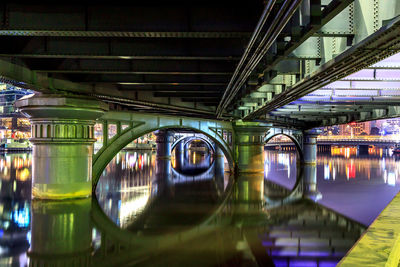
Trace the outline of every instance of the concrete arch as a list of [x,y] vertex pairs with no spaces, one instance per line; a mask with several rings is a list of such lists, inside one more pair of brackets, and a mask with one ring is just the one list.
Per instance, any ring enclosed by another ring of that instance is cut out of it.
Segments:
[[264,141],[265,144],[273,138],[277,136],[282,135],[287,137],[294,143],[299,156],[301,161],[302,161],[304,157],[303,152],[302,145],[296,137],[288,133],[280,133],[270,132],[272,133],[268,133],[265,138]]
[[179,145],[179,142],[184,141],[185,139],[189,139],[185,142],[185,145],[189,142],[197,139],[201,140],[205,143],[206,143],[209,149],[214,151],[215,153],[215,150],[212,144],[206,138],[195,136],[185,136],[181,138],[180,138],[173,143],[171,147],[171,151],[175,148],[178,143]]
[[[124,148],[128,144],[139,137],[154,131],[162,129],[189,129],[203,134],[209,138],[219,146],[226,156],[232,170],[234,166],[234,159],[231,147],[220,133],[223,131],[229,131],[233,134],[233,130],[232,126],[229,122],[219,121],[213,121],[200,119],[186,118],[154,114],[150,114],[133,112],[107,112],[100,120],[113,122],[119,125],[129,122],[129,126],[118,134],[104,143],[102,148],[93,156],[92,181],[94,191],[103,170],[116,154]],[[102,128],[107,130],[107,127]]]

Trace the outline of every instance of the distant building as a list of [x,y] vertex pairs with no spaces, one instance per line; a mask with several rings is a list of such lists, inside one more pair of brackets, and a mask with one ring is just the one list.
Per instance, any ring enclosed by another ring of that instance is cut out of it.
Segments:
[[398,119],[388,119],[382,121],[382,134],[385,135],[396,135],[400,134],[400,120]]
[[353,133],[355,136],[362,135],[369,135],[370,133],[371,123],[369,122],[363,122],[361,123],[350,123],[350,124],[353,129]]
[[320,134],[325,136],[332,135],[338,135],[340,132],[339,126],[337,125],[333,125],[335,126],[329,126],[321,128],[322,133]]
[[370,134],[371,135],[380,135],[380,129],[377,127],[371,127]]
[[346,124],[342,124],[338,126],[337,134],[339,135],[354,136],[365,135],[369,135],[370,133],[371,127],[371,123],[369,122],[361,122],[363,123],[351,122],[353,123]]
[[0,138],[10,138],[19,139],[21,138],[26,139],[30,137],[30,125],[29,120],[20,113],[15,110],[14,106],[14,102],[22,97],[34,93],[30,90],[22,89],[8,84],[4,84],[0,83]]

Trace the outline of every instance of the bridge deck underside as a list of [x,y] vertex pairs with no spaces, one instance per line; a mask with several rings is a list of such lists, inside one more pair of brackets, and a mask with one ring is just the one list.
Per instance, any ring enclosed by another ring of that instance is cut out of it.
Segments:
[[152,1],[152,5],[134,1],[129,4],[115,1],[111,4],[104,3],[88,4],[62,1],[55,4],[4,3],[0,8],[0,35],[2,39],[0,54],[0,74],[5,82],[12,82],[19,86],[49,92],[65,91],[96,96],[104,100],[132,110],[173,114],[195,115],[199,117],[213,117],[220,98],[261,14],[264,1],[259,0],[246,4],[235,4],[229,1]]
[[[0,35],[2,39],[0,54],[0,81],[42,92],[79,94],[98,98],[110,104],[111,110],[126,110],[152,112],[182,116],[193,116],[211,119],[234,120],[238,119],[268,122],[278,127],[291,127],[302,129],[348,122],[398,116],[398,64],[375,63],[399,51],[400,5],[397,0],[383,0],[253,1],[237,4],[227,1],[173,1],[153,1],[152,5],[133,3],[127,5],[119,2],[91,4],[60,2],[56,4],[35,4],[5,2],[0,8]],[[383,107],[390,100],[390,107]]]
[[333,82],[298,99],[285,106],[276,109],[269,114],[279,116],[301,120],[312,124],[325,126],[356,121],[364,121],[396,117],[400,116],[400,54],[396,54],[392,56],[346,77],[338,81]]

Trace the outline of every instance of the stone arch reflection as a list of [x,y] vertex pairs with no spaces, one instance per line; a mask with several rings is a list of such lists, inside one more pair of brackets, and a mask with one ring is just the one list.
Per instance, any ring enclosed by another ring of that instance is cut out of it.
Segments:
[[288,190],[293,190],[297,184],[300,170],[301,157],[300,148],[293,138],[284,134],[276,134],[265,141],[267,141],[264,148],[265,160],[264,176],[267,184],[276,184]]
[[211,167],[214,161],[215,155],[214,148],[211,148],[210,145],[201,139],[195,136],[191,136],[179,141],[172,149],[171,157],[171,161],[172,167],[176,173],[183,175],[188,175],[192,176],[201,174],[208,171]]

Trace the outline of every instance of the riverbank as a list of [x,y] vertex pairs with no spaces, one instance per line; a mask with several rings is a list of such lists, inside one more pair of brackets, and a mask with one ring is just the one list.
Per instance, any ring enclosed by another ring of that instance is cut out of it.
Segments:
[[348,266],[398,266],[400,258],[400,194],[399,192],[382,212],[353,247],[339,263],[338,265],[343,267]]

